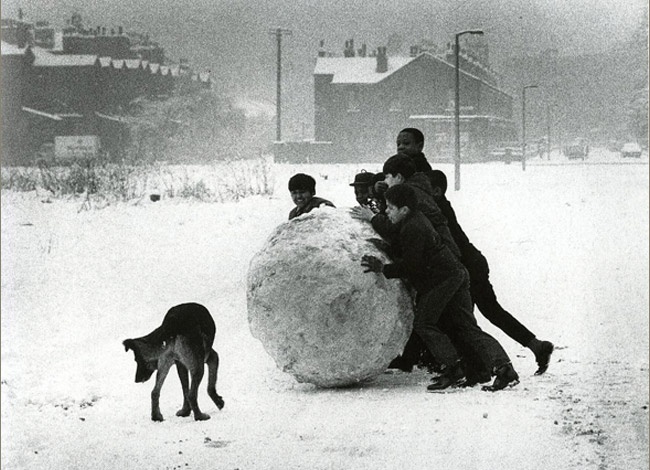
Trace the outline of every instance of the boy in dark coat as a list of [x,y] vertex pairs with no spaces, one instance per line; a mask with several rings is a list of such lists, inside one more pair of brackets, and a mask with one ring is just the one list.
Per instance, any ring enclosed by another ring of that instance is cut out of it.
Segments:
[[[415,191],[417,202],[417,207],[430,221],[442,238],[444,243],[456,257],[460,257],[460,252],[447,226],[447,221],[432,196],[432,189],[427,177],[422,173],[417,173],[411,158],[405,154],[397,154],[392,156],[384,163],[383,170],[385,181],[388,187],[404,183],[412,187]],[[376,214],[361,207],[352,209],[353,216],[362,220],[370,221],[374,229],[384,238],[390,241],[397,234],[398,229],[389,219],[386,214]]]
[[292,199],[296,207],[291,210],[289,214],[289,220],[299,216],[323,205],[335,207],[333,203],[325,199],[315,196],[316,192],[315,188],[316,184],[314,178],[306,174],[299,173],[289,178],[288,187]]
[[417,208],[417,197],[414,189],[408,185],[398,184],[386,190],[387,214],[393,224],[399,227],[399,234],[396,240],[400,254],[392,263],[384,265],[380,259],[370,255],[363,255],[361,263],[366,272],[382,273],[386,278],[402,278],[407,280],[416,291],[416,310],[413,327],[432,354],[443,366],[445,372],[426,388],[429,392],[444,389],[454,384],[464,376],[456,350],[460,350],[473,358],[481,358],[496,376],[493,384],[482,389],[495,391],[518,383],[518,377],[506,353],[496,340],[479,328],[472,312],[473,307],[469,293],[469,278],[466,270],[444,244],[430,222]]
[[[437,233],[441,236],[443,242],[456,257],[460,259],[460,253],[447,226],[447,222],[432,196],[432,189],[426,176],[422,173],[416,173],[415,166],[410,157],[405,154],[398,154],[391,157],[384,163],[383,172],[386,185],[390,187],[399,184],[407,184],[415,190],[418,210],[423,213],[432,224]],[[412,370],[413,366],[421,362],[430,369],[435,369],[439,366],[434,356],[433,360],[426,352],[426,348],[414,332],[402,352],[390,365],[389,368],[396,368],[407,372]],[[377,233],[383,238],[391,242],[396,238],[400,228],[393,224],[385,213],[375,214],[360,207],[352,209],[353,217],[370,222]]]
[[399,132],[396,140],[397,150],[398,153],[403,153],[411,157],[416,167],[416,172],[426,172],[432,169],[423,152],[424,140],[424,136],[422,132],[415,128],[405,128]]
[[433,194],[438,206],[447,219],[450,231],[461,252],[461,261],[468,271],[470,278],[470,291],[472,299],[484,317],[521,345],[528,348],[534,353],[538,368],[534,375],[541,375],[547,370],[554,347],[550,341],[541,341],[529,330],[500,305],[489,279],[489,266],[486,258],[469,240],[459,224],[451,204],[447,199],[445,195],[447,188],[447,178],[441,170],[432,170],[428,176],[433,186]]

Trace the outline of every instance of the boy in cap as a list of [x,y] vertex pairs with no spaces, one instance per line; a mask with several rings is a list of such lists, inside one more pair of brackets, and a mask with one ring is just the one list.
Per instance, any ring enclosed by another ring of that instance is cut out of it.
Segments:
[[291,210],[289,214],[289,220],[309,212],[314,209],[323,205],[335,207],[333,203],[325,199],[315,196],[316,192],[315,188],[316,184],[314,178],[307,174],[299,173],[289,178],[288,187],[292,199],[296,207]]
[[379,213],[383,211],[382,199],[377,198],[373,190],[376,175],[365,170],[363,170],[355,176],[354,182],[349,184],[354,188],[356,201],[360,206],[369,208],[374,213]]
[[350,186],[354,188],[355,198],[359,205],[364,206],[368,206],[372,196],[372,182],[374,177],[374,173],[367,172],[366,170],[361,170],[361,172],[356,174],[354,180],[350,185]]

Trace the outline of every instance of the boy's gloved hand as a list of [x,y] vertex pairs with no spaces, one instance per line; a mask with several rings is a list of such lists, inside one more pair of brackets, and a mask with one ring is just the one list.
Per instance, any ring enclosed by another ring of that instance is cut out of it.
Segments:
[[374,186],[373,188],[375,193],[381,195],[381,194],[385,193],[388,188],[388,184],[384,181],[377,181]]
[[383,264],[381,260],[374,256],[370,255],[362,255],[361,266],[367,268],[363,273],[372,272],[381,273],[383,270]]
[[390,250],[390,244],[387,242],[381,239],[377,238],[371,238],[367,239],[367,241],[373,244],[377,249],[381,251],[386,252]]

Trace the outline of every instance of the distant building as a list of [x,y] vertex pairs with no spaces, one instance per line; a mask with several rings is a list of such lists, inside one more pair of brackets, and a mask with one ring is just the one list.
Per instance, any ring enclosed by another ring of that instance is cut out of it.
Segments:
[[[43,146],[52,144],[57,136],[99,136],[102,150],[118,158],[128,141],[126,121],[121,111],[137,97],[167,98],[178,86],[191,89],[211,88],[210,73],[194,73],[185,59],[180,65],[169,65],[140,58],[140,51],[149,51],[147,57],[164,58],[164,51],[146,37],[135,34],[127,35],[119,27],[116,34],[107,35],[105,29],[97,27],[92,34],[82,28],[80,15],[73,15],[63,35],[63,48],[54,47],[57,33],[43,21],[34,26],[21,20],[2,20],[1,67],[2,125],[3,151],[2,160],[3,164],[25,164],[34,162]],[[139,45],[140,49],[131,49],[131,37]]]
[[56,44],[55,29],[48,22],[44,21],[36,21],[34,28],[34,45],[43,48],[50,49],[54,49]]
[[[424,132],[426,139],[425,151],[434,158],[449,158],[453,156],[455,130],[455,55],[450,45],[441,55],[428,51],[436,48],[430,46],[425,50],[419,46],[411,47],[409,57],[388,56],[384,46],[366,56],[365,45],[356,54],[352,41],[348,41],[342,57],[333,57],[321,48],[314,70],[315,130],[313,147],[326,146],[328,155],[336,155],[337,161],[354,161],[361,159],[381,161],[395,152],[395,138],[399,130],[406,127],[417,127]],[[499,141],[516,139],[517,133],[513,116],[513,98],[498,87],[495,74],[481,58],[487,58],[487,45],[477,52],[460,49],[460,88],[461,142],[464,158],[479,160],[485,156],[490,145]]]

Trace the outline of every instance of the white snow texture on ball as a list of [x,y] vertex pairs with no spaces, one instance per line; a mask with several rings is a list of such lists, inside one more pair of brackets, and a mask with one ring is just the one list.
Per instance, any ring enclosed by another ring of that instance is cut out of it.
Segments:
[[353,219],[348,210],[324,207],[279,225],[251,261],[248,274],[247,298],[249,326],[254,337],[258,338],[280,369],[293,375],[298,382],[305,382],[324,387],[348,386],[375,377],[383,372],[392,359],[401,353],[411,332],[413,319],[412,299],[404,284],[398,279],[387,279],[380,273],[365,273],[360,263],[363,254],[373,254],[388,263],[388,258],[366,239],[379,238],[369,224]]

